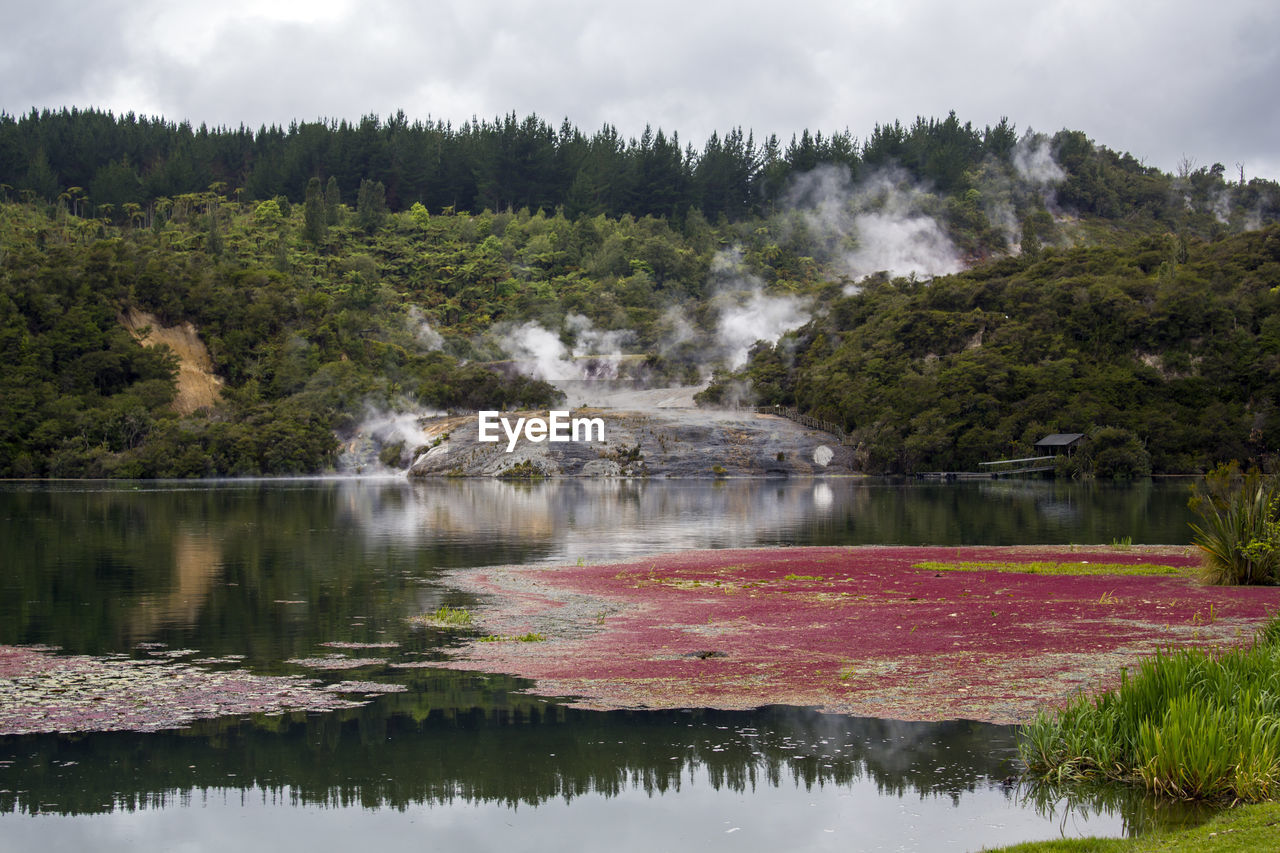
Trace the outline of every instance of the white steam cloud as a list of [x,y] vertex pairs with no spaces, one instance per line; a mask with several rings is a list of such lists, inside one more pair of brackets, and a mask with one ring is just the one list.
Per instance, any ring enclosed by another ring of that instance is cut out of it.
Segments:
[[712,273],[716,294],[712,301],[719,307],[716,337],[721,357],[732,370],[746,364],[750,348],[759,340],[774,344],[783,334],[809,322],[811,315],[807,302],[790,295],[773,295],[765,292],[763,282],[743,268],[740,253],[735,250],[720,252],[713,261]]
[[959,252],[938,222],[925,209],[938,200],[911,183],[902,170],[884,170],[855,186],[846,167],[823,166],[795,178],[783,201],[799,214],[810,239],[828,255],[828,260],[843,274],[855,281],[881,271],[896,276],[932,277],[958,272],[965,268]]
[[534,378],[548,380],[578,378],[576,366],[570,358],[568,349],[557,335],[535,322],[527,322],[510,330],[499,342],[499,346],[517,363],[517,368],[523,373]]
[[590,357],[601,360],[612,366],[612,372],[616,375],[617,365],[621,358],[623,347],[635,334],[629,330],[601,330],[595,329],[590,319],[580,314],[568,314],[565,319],[565,325],[575,338],[572,354],[577,358]]
[[1013,150],[1013,165],[1018,176],[1028,183],[1041,186],[1053,186],[1064,180],[1066,176],[1065,172],[1053,157],[1050,145],[1050,141],[1047,137],[1029,132],[1020,139]]
[[658,352],[665,357],[669,357],[678,353],[682,348],[696,340],[698,332],[688,318],[686,312],[679,307],[674,305],[667,308],[662,317],[659,326],[662,331],[658,343]]
[[535,322],[529,322],[497,332],[497,346],[515,362],[518,370],[528,376],[549,381],[597,378],[616,378],[624,346],[634,335],[630,330],[598,330],[588,318],[578,314],[568,314],[564,320],[564,330],[575,341],[572,347],[566,345],[560,335]]
[[416,306],[410,306],[407,321],[418,343],[425,349],[429,351],[442,350],[444,343],[443,337],[428,322],[420,309]]
[[1056,187],[1066,178],[1066,173],[1053,157],[1050,137],[1029,131],[1017,141],[1012,153],[1012,170],[993,159],[984,164],[979,174],[978,187],[982,196],[985,215],[990,222],[1001,230],[1011,251],[1015,254],[1020,252],[1022,229],[1015,210],[1019,206],[1025,208],[1036,203],[1036,199],[1052,214],[1060,213],[1056,197]]
[[730,367],[735,369],[745,364],[751,347],[760,340],[773,344],[784,334],[809,322],[811,315],[796,298],[788,296],[772,296],[758,289],[748,293],[741,303],[724,308],[720,314],[717,333]]
[[361,423],[360,431],[376,439],[384,446],[402,442],[409,448],[420,446],[428,442],[427,436],[420,426],[420,418],[441,414],[436,412],[418,410],[410,412],[370,411],[365,420]]
[[417,449],[430,443],[430,438],[421,425],[422,419],[440,416],[443,412],[416,408],[410,401],[400,400],[394,410],[366,404],[364,418],[342,443],[337,462],[338,471],[371,475],[384,475],[403,470],[395,465],[385,465],[380,457],[384,449],[400,445],[401,460],[410,459]]

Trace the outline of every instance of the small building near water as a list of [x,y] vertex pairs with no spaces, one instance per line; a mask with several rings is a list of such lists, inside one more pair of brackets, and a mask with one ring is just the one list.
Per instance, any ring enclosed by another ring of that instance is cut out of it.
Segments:
[[1071,454],[1085,438],[1085,434],[1073,433],[1066,434],[1051,434],[1041,439],[1034,444],[1036,450],[1048,455]]

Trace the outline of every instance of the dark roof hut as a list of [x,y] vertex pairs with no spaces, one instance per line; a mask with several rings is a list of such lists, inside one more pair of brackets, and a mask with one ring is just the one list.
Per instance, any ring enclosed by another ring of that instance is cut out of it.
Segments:
[[1081,441],[1085,438],[1085,434],[1073,433],[1065,433],[1063,434],[1051,434],[1037,441],[1034,446],[1038,450],[1053,455],[1064,453],[1070,453],[1077,448]]

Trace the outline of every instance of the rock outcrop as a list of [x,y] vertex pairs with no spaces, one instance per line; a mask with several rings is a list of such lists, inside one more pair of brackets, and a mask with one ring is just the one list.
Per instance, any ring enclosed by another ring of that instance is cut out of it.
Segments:
[[[580,408],[571,412],[572,418],[600,418],[604,423],[604,440],[556,442],[530,440],[522,435],[509,452],[505,434],[498,442],[479,442],[479,418],[476,414],[430,419],[421,423],[430,443],[417,454],[408,471],[411,477],[455,476],[522,477],[649,477],[819,476],[854,473],[852,448],[840,444],[834,435],[803,427],[784,418],[747,411],[720,411],[669,409],[640,412]],[[547,411],[502,413],[513,425],[517,417],[548,417]]]

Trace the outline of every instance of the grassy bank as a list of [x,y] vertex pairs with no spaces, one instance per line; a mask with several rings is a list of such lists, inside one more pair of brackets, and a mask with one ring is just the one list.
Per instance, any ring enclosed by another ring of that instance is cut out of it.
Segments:
[[1280,845],[1280,803],[1266,803],[1239,807],[1226,811],[1200,826],[1190,830],[1161,833],[1134,839],[1105,839],[1093,838],[1030,842],[998,849],[997,853],[1105,853],[1160,853],[1164,851],[1219,851],[1223,853],[1277,849]]
[[1176,797],[1259,802],[1280,796],[1280,618],[1273,618],[1259,633],[1251,647],[1214,653],[1188,649],[1159,654],[1143,662],[1135,676],[1123,678],[1120,687],[1095,697],[1081,695],[1062,711],[1042,713],[1025,729],[1021,752],[1031,774],[1056,784],[1095,781],[1120,781],[1142,785],[1151,791]]

